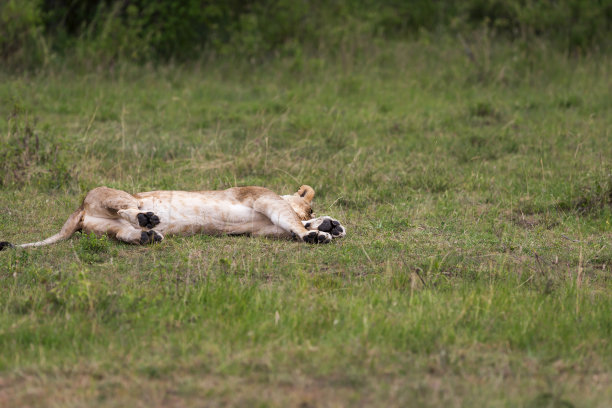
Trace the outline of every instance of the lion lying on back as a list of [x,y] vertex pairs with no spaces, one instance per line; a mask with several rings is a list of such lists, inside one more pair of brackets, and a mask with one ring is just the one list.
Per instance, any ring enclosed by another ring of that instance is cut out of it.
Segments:
[[[90,191],[79,208],[68,219],[59,233],[42,241],[18,245],[23,248],[47,245],[66,239],[79,230],[86,233],[105,234],[124,242],[141,245],[161,241],[168,235],[221,234],[239,235],[244,234],[284,238],[296,238],[307,243],[329,243],[332,239],[343,237],[347,230],[336,220],[326,216],[313,219],[311,204],[315,193],[311,186],[303,185],[295,194],[280,196],[263,187],[236,187],[220,191],[156,191],[133,194],[106,187],[99,187]],[[7,242],[0,242],[0,250],[15,246]]]

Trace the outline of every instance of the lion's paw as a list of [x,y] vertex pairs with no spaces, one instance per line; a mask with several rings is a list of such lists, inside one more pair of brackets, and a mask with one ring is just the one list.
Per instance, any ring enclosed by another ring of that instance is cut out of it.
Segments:
[[150,231],[142,231],[141,233],[140,244],[144,245],[152,243],[161,242],[163,239],[163,235],[162,235],[157,232],[153,230],[148,230]]
[[304,222],[305,228],[309,230],[316,230],[327,233],[331,234],[333,238],[340,238],[346,236],[346,231],[345,227],[341,225],[338,221],[328,216],[323,216]]
[[159,217],[152,212],[147,212],[145,213],[139,213],[137,216],[138,222],[141,227],[149,228],[153,228],[160,223],[160,221]]
[[303,241],[308,243],[315,244],[323,244],[331,242],[332,237],[329,233],[316,230],[313,230],[304,235],[302,238]]

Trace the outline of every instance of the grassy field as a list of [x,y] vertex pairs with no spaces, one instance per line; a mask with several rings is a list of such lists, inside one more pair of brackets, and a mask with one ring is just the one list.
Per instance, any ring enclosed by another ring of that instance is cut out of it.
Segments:
[[83,234],[46,248],[0,252],[0,406],[245,406],[379,406],[606,407],[612,400],[612,62],[608,56],[566,57],[546,50],[526,51],[514,46],[476,43],[468,59],[460,43],[425,39],[413,43],[381,44],[344,50],[326,58],[294,58],[269,63],[237,64],[230,61],[208,61],[188,67],[138,67],[119,65],[76,72],[55,67],[35,74],[0,74],[0,241],[32,242],[56,233],[90,188],[105,185],[133,192],[160,189],[217,189],[240,185],[263,185],[281,193],[293,193],[302,183],[314,186],[316,214],[336,217],[347,227],[347,237],[326,246],[252,237],[172,237],[159,244],[141,248]]

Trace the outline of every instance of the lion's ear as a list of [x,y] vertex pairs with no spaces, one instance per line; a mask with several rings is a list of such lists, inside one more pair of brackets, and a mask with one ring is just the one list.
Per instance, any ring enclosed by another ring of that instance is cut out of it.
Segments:
[[307,185],[302,185],[298,190],[296,194],[297,195],[303,198],[306,202],[310,203],[314,197],[315,193],[313,188]]

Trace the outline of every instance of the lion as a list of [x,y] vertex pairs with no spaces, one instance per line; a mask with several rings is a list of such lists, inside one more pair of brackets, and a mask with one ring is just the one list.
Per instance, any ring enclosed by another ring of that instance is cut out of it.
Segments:
[[283,238],[293,238],[310,244],[323,244],[345,236],[346,230],[338,221],[328,216],[315,218],[312,209],[312,203],[315,193],[313,188],[303,184],[295,194],[280,196],[267,188],[254,186],[246,187],[235,187],[218,191],[155,191],[132,194],[105,186],[96,188],[88,192],[81,205],[67,220],[59,233],[41,241],[17,245],[0,241],[0,249],[38,247],[55,243],[68,238],[78,231],[107,236],[129,244],[144,245],[162,241],[167,236],[177,235],[186,236],[200,233],[211,235],[247,235]]

